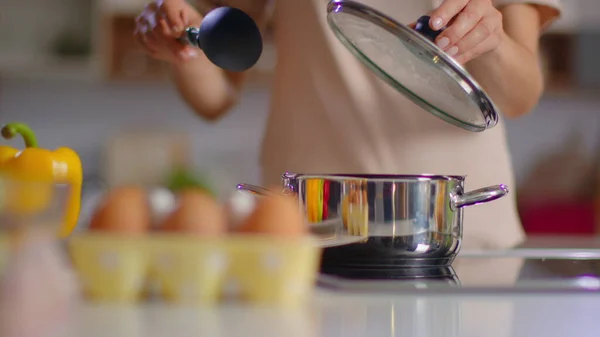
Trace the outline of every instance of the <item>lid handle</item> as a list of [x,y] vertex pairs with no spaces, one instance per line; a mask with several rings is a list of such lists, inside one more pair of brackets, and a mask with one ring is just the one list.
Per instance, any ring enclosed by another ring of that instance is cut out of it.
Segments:
[[426,16],[421,16],[417,21],[415,26],[415,30],[430,40],[433,41],[445,30],[445,27],[437,31],[434,30],[430,27],[429,22],[431,18],[430,16],[424,15]]

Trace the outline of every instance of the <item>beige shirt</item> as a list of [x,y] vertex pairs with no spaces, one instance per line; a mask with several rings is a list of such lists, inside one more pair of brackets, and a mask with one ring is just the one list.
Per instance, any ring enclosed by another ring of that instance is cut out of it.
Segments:
[[[504,125],[501,120],[495,128],[479,133],[468,132],[446,123],[415,105],[371,73],[336,39],[326,24],[326,0],[276,0],[274,15],[275,35],[278,57],[270,113],[262,149],[261,161],[263,172],[263,183],[273,186],[279,184],[281,174],[286,171],[301,173],[443,174],[466,175],[466,191],[503,183],[513,189],[509,196],[493,202],[465,209],[464,228],[464,247],[488,248],[507,247],[518,243],[524,236],[516,206],[515,184]],[[406,24],[412,22],[438,5],[439,0],[362,0],[361,2],[385,13]],[[556,13],[557,0],[533,1],[544,5],[544,23]],[[500,0],[503,4],[520,1]]]

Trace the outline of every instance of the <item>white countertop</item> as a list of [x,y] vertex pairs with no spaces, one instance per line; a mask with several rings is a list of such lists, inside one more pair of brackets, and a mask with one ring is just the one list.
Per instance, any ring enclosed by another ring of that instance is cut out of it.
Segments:
[[[411,292],[397,293],[360,293],[338,292],[317,289],[307,305],[300,308],[271,308],[240,304],[225,304],[214,307],[177,307],[162,303],[154,303],[132,306],[96,305],[87,303],[76,309],[70,319],[68,332],[59,333],[55,337],[225,337],[376,337],[381,336],[420,337],[600,337],[600,292],[574,293],[543,292],[536,294],[511,292],[445,293],[416,294]],[[470,274],[510,283],[518,277],[523,264],[517,259],[501,260],[490,253],[464,251],[461,255],[490,255],[485,259],[474,260],[469,263],[458,261],[453,267],[463,276]],[[585,245],[574,237],[569,247],[579,247],[580,252],[599,253],[594,238]],[[566,252],[562,249],[543,249],[544,255],[551,256]],[[482,274],[482,264],[490,264],[495,267]],[[531,245],[523,251],[530,255],[537,245]],[[554,245],[540,245],[545,248]],[[507,252],[497,252],[502,256]]]
[[[98,337],[186,337],[191,336],[230,337],[375,337],[379,336],[428,337],[600,337],[600,292],[592,293],[564,294],[545,292],[537,294],[513,293],[446,294],[357,294],[329,291],[318,289],[305,307],[293,309],[269,308],[238,304],[226,304],[212,308],[175,307],[160,303],[143,305],[139,307],[123,307],[86,305],[79,312],[80,316],[73,336]],[[497,266],[498,272],[487,276],[496,278],[516,279],[521,263],[492,259],[486,262]],[[459,263],[455,266],[462,273],[480,273],[481,266],[474,262],[466,265]]]
[[97,337],[158,337],[201,336],[220,337],[224,336],[247,337],[338,337],[378,336],[427,337],[585,337],[596,337],[600,335],[600,295],[574,295],[466,296],[436,296],[344,295],[320,291],[316,293],[310,305],[296,309],[285,309],[261,308],[237,305],[226,305],[216,308],[177,308],[159,304],[138,307],[85,306],[81,311],[76,336]]

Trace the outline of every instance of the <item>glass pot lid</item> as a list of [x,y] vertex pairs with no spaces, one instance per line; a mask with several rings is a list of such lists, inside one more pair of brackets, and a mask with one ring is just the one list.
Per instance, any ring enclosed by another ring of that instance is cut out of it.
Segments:
[[498,110],[489,97],[463,67],[432,42],[441,31],[435,32],[430,29],[428,23],[429,17],[421,17],[417,22],[417,27],[413,29],[399,23],[384,14],[357,2],[345,0],[331,0],[327,8],[327,22],[337,37],[357,58],[380,78],[410,99],[419,106],[449,123],[470,131],[479,132],[491,128],[498,123]]

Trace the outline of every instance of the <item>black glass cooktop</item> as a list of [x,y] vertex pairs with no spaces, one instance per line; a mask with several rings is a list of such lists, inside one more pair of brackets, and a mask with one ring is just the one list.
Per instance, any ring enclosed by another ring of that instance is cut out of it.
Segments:
[[431,292],[537,292],[600,292],[600,257],[582,257],[574,258],[554,257],[550,258],[509,256],[461,256],[456,259],[451,267],[439,268],[401,268],[387,271],[377,270],[365,270],[355,271],[347,270],[342,273],[319,275],[319,286],[335,290],[359,292],[401,292],[406,291],[412,293],[416,291]]

